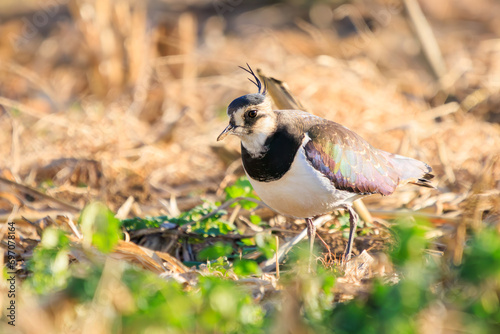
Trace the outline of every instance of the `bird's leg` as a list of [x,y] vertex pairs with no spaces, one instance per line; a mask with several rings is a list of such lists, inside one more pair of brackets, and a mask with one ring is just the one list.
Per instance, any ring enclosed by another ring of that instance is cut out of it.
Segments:
[[308,236],[309,240],[309,244],[310,252],[309,257],[308,272],[311,272],[311,270],[313,254],[314,238],[315,238],[316,229],[311,218],[306,218]]
[[349,218],[350,228],[349,233],[349,237],[348,242],[345,253],[345,261],[348,261],[351,257],[352,246],[354,237],[354,231],[357,225],[358,220],[358,216],[351,206],[346,207],[349,212],[350,217]]

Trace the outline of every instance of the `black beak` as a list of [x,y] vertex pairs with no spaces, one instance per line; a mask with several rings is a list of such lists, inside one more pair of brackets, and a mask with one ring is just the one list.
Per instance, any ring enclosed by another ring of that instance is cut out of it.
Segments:
[[217,138],[217,141],[223,140],[226,136],[232,134],[234,129],[237,128],[231,124],[229,124],[222,132]]

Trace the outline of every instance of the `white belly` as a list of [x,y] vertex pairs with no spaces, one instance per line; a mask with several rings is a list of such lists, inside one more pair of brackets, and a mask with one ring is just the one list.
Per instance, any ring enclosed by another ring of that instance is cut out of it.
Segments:
[[283,177],[278,180],[269,182],[261,182],[253,179],[247,175],[254,189],[259,197],[269,206],[280,214],[297,218],[308,218],[331,212],[335,209],[341,207],[346,204],[350,205],[356,199],[361,196],[340,190],[336,190],[329,179],[313,168],[307,160],[303,147],[301,147],[290,169]]

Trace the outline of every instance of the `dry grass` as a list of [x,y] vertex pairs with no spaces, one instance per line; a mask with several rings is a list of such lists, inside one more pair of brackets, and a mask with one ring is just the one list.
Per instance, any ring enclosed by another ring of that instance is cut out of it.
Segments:
[[[433,77],[420,53],[420,46],[400,8],[394,8],[384,1],[346,5],[332,14],[337,23],[344,16],[359,24],[359,13],[370,20],[376,29],[368,32],[362,23],[358,34],[341,37],[339,25],[336,30],[322,26],[323,18],[314,16],[313,24],[297,18],[293,29],[266,25],[265,15],[275,13],[276,7],[262,7],[238,16],[205,16],[201,10],[149,12],[140,2],[75,0],[58,8],[57,13],[31,36],[26,35],[26,24],[38,13],[48,13],[48,6],[11,17],[0,25],[0,56],[0,209],[2,223],[13,219],[19,223],[24,236],[34,235],[22,217],[35,222],[47,216],[65,215],[73,220],[87,202],[101,199],[115,212],[121,208],[123,217],[170,214],[177,209],[186,210],[201,202],[201,198],[221,199],[220,184],[230,182],[242,172],[237,161],[238,140],[230,139],[222,151],[215,139],[227,122],[224,112],[230,100],[254,90],[238,66],[246,63],[288,83],[291,90],[311,112],[350,127],[378,148],[427,161],[434,168],[437,191],[407,186],[388,198],[372,197],[364,201],[380,225],[374,226],[384,234],[384,219],[396,218],[403,207],[428,218],[436,228],[436,249],[443,250],[447,246],[459,262],[465,226],[479,229],[483,223],[497,224],[500,216],[500,133],[498,108],[500,104],[500,22],[489,14],[500,11],[499,3],[485,0],[476,3],[473,22],[465,8],[448,14],[434,1],[422,1],[442,52],[448,72],[438,80]],[[168,256],[141,255],[142,263],[128,246],[121,245],[115,256],[137,262],[155,272],[164,272],[163,264]],[[338,233],[330,237],[324,229],[325,240],[334,249],[343,247]],[[276,225],[281,228],[298,229],[304,227],[287,222]],[[388,269],[377,260],[372,269],[382,273]],[[375,14],[386,13],[384,21]],[[174,268],[182,268],[173,258]],[[163,8],[158,1],[152,7]]]

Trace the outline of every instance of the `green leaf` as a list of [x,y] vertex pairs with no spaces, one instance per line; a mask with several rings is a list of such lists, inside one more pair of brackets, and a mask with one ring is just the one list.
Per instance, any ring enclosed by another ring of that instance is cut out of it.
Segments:
[[392,260],[397,265],[401,265],[409,262],[418,261],[422,261],[422,255],[423,251],[427,246],[428,242],[425,235],[428,230],[428,225],[422,221],[413,222],[401,221],[392,228],[398,236],[398,243],[391,253]]
[[488,228],[474,234],[470,242],[470,246],[465,249],[463,264],[460,270],[460,275],[464,280],[477,283],[490,277],[500,277],[500,236],[498,232],[490,228]]
[[[256,196],[250,183],[246,177],[241,177],[232,185],[225,188],[226,196],[226,200],[234,199],[240,197],[247,197],[249,198],[260,199]],[[242,207],[243,209],[250,210],[258,206],[258,204],[254,202],[246,200],[241,200],[238,202]],[[236,204],[235,202],[232,206],[234,207]]]
[[270,234],[266,233],[259,233],[255,236],[255,240],[259,250],[263,253],[266,258],[268,259],[274,256],[276,252],[277,249],[276,244],[276,240],[274,236]]
[[43,294],[63,288],[65,286],[70,275],[69,266],[69,239],[64,231],[49,227],[43,233],[41,243],[34,249],[32,258],[27,262],[27,267],[32,273],[26,281],[28,287],[39,294]]
[[236,274],[240,276],[259,275],[263,272],[261,270],[256,261],[251,260],[243,259],[242,260],[238,260],[234,261],[234,265],[233,269]]
[[221,257],[230,255],[233,251],[233,249],[230,244],[225,243],[221,242],[216,242],[216,243],[212,245],[205,248],[198,253],[198,260],[201,261],[213,260],[217,259]]
[[66,248],[69,244],[69,239],[64,231],[57,229],[53,228],[49,228],[44,231],[40,245],[45,249],[62,249]]
[[241,244],[245,246],[254,246],[255,244],[255,240],[252,238],[245,238],[240,240]]
[[150,217],[142,218],[136,217],[128,219],[125,219],[121,222],[127,231],[132,231],[149,228],[159,228],[162,224],[171,222],[168,216],[158,216],[156,217]]
[[85,240],[91,240],[93,245],[99,250],[104,253],[109,253],[115,246],[121,238],[122,233],[120,228],[121,224],[120,220],[116,218],[112,212],[102,203],[98,202],[94,202],[85,207],[80,218],[80,223]]
[[250,215],[249,218],[252,223],[258,225],[262,222],[262,218],[260,216],[256,215]]

